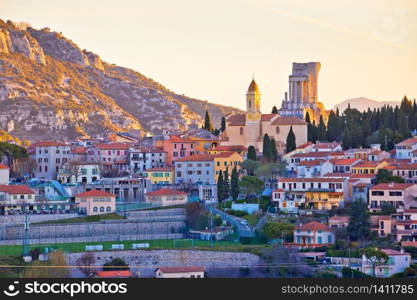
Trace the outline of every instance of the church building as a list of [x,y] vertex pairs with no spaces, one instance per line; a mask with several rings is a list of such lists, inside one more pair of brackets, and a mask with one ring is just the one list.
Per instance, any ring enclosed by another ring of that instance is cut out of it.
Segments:
[[246,114],[230,114],[225,116],[226,120],[226,128],[221,137],[221,145],[243,145],[247,147],[252,145],[260,152],[262,152],[263,140],[264,134],[268,134],[270,138],[274,138],[277,146],[278,152],[282,152],[285,147],[287,136],[290,130],[291,126],[296,137],[296,144],[297,146],[307,142],[307,123],[301,118],[294,116],[282,116],[278,114],[262,114],[260,109],[261,103],[261,96],[259,88],[254,78],[249,86],[246,96]]

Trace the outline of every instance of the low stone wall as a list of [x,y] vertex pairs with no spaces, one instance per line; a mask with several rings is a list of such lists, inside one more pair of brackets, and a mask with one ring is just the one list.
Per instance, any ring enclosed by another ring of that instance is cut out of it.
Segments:
[[[78,214],[29,214],[28,217],[28,221],[31,223],[43,222],[46,221],[57,220],[80,217],[79,216]],[[0,216],[0,225],[2,224],[6,224],[10,225],[15,224],[23,224],[25,221],[25,216],[23,215],[7,215],[5,216]]]
[[[120,258],[129,264],[130,269],[133,274],[138,277],[155,277],[154,272],[156,268],[164,266],[204,266],[206,270],[207,275],[218,273],[220,269],[224,269],[226,275],[237,278],[241,268],[255,266],[261,264],[261,259],[257,255],[241,252],[200,251],[190,250],[129,250],[127,251],[112,251],[94,252],[96,261],[95,265],[101,270],[101,266],[105,263],[110,261],[115,258]],[[83,253],[70,253],[66,255],[68,265],[77,266],[77,259],[83,255]],[[71,268],[71,277],[83,277],[82,273],[76,268]]]

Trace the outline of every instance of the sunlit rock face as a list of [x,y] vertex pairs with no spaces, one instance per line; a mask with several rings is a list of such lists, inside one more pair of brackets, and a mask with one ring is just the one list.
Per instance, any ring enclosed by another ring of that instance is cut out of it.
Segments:
[[81,49],[73,42],[62,35],[47,28],[38,30],[30,27],[0,20],[0,129],[8,132],[14,136],[35,141],[53,138],[66,141],[81,137],[105,137],[111,132],[139,129],[143,132],[159,133],[163,130],[185,129],[192,123],[202,123],[207,108],[216,127],[220,126],[221,117],[228,113],[241,111],[230,107],[218,105],[176,94],[153,80],[133,70],[104,62],[97,54]]

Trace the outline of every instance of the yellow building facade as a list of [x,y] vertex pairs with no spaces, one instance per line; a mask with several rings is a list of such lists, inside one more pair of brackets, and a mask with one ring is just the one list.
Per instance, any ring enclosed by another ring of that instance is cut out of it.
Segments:
[[233,168],[236,167],[237,171],[239,171],[241,167],[241,163],[243,162],[243,157],[236,152],[222,152],[215,155],[214,156],[214,165],[215,169],[216,181],[221,170],[223,174],[226,172],[226,168],[228,170],[229,178],[230,178]]
[[171,168],[153,168],[155,169],[150,169],[143,172],[143,176],[147,178],[154,184],[162,184],[160,185],[167,184],[173,184],[175,181],[174,174],[174,170]]
[[342,192],[315,191],[309,191],[305,193],[305,204],[306,208],[314,209],[319,210],[329,210],[333,208],[339,207],[340,203],[344,201]]

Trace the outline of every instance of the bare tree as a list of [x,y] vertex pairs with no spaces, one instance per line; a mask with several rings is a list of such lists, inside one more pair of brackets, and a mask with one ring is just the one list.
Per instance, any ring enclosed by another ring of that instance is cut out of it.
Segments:
[[78,268],[82,273],[88,277],[91,277],[95,272],[95,268],[93,267],[96,261],[95,259],[95,255],[93,253],[89,252],[87,252],[77,259],[76,263],[78,267]]

